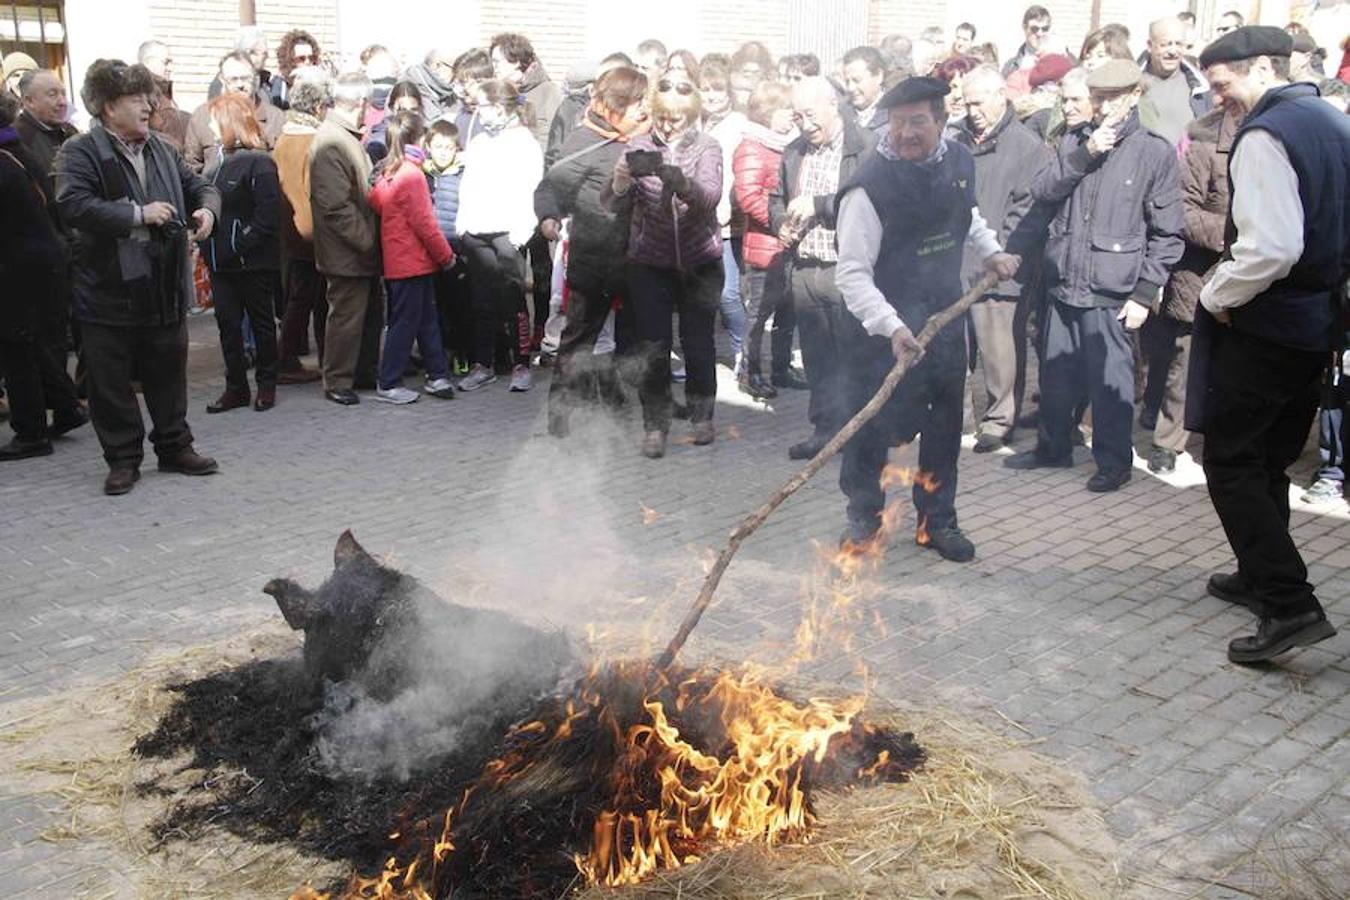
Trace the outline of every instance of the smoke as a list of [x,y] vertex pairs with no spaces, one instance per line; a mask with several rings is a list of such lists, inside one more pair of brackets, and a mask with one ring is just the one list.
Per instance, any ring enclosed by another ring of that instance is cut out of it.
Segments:
[[[639,557],[633,535],[643,529],[640,503],[629,493],[643,466],[653,464],[636,453],[636,424],[622,421],[624,415],[585,406],[572,412],[570,437],[563,441],[546,435],[543,427],[517,447],[487,507],[473,513],[491,525],[490,537],[456,543],[442,568],[429,574],[436,594],[407,574],[381,589],[404,593],[420,613],[416,630],[382,637],[357,677],[326,686],[325,704],[313,723],[320,760],[327,770],[347,777],[404,779],[462,749],[477,749],[497,738],[544,695],[556,692],[583,669],[577,640],[592,623],[607,625],[619,609],[625,619],[645,619],[647,606],[634,596]],[[339,569],[318,594],[374,590],[386,581]],[[339,600],[339,608],[351,609],[350,600]]]

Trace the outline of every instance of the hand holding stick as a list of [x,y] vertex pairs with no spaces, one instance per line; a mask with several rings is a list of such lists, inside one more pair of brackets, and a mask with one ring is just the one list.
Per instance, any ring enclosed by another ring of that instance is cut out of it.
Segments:
[[[665,669],[671,665],[709,605],[723,575],[741,544],[763,524],[772,512],[811,478],[868,422],[881,410],[918,358],[910,353],[898,359],[875,394],[806,465],[735,529],[704,581],[698,597],[658,661],[658,668]],[[997,286],[999,279],[997,274],[989,272],[956,302],[930,318],[915,340],[925,349],[940,330],[966,313],[976,301]]]

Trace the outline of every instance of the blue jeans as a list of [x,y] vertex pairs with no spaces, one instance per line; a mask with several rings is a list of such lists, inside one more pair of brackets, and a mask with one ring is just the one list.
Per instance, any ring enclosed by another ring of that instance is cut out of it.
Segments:
[[449,378],[448,362],[443,346],[436,306],[436,275],[430,274],[406,279],[387,279],[388,311],[384,349],[379,370],[379,388],[385,391],[401,385],[415,338],[419,347],[428,380]]
[[747,324],[746,312],[740,289],[740,277],[742,253],[742,239],[738,237],[723,240],[723,272],[724,276],[720,301],[720,308],[724,327],[728,331],[733,352],[739,355],[742,350]]

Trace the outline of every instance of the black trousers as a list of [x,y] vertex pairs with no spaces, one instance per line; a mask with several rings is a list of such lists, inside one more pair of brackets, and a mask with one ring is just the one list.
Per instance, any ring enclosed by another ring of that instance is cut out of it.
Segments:
[[474,355],[474,337],[471,287],[466,265],[458,262],[452,269],[439,271],[436,275],[436,303],[442,338],[443,347],[450,356],[468,362]]
[[1278,617],[1321,609],[1307,580],[1307,569],[1288,531],[1290,482],[1285,469],[1299,458],[1318,408],[1322,374],[1331,354],[1285,348],[1218,325],[1210,340],[1208,369],[1209,389],[1205,392],[1203,465],[1210,497],[1238,563],[1240,573]]
[[762,376],[763,341],[768,321],[772,317],[774,323],[770,341],[772,355],[771,370],[774,375],[786,375],[790,365],[795,323],[795,317],[785,261],[781,260],[766,270],[748,266],[743,269],[741,292],[745,302],[748,326],[744,345],[745,372],[752,376]]
[[327,281],[317,271],[313,260],[291,258],[287,260],[286,285],[287,298],[279,342],[279,364],[281,368],[294,371],[300,368],[299,356],[312,318],[318,359],[321,366],[324,356],[324,335],[328,309],[326,295]]
[[1100,470],[1115,471],[1131,468],[1133,456],[1132,435],[1134,408],[1134,359],[1131,341],[1118,316],[1119,308],[1097,307],[1074,307],[1052,300],[1047,308],[1044,353],[1040,370],[1041,410],[1037,450],[1047,458],[1062,459],[1072,454],[1071,434],[1081,417],[1082,402],[1086,398],[1092,406],[1093,435],[1092,446],[1094,458]]
[[579,404],[604,400],[614,402],[622,393],[615,369],[613,352],[596,356],[593,350],[614,302],[617,286],[595,285],[586,291],[570,284],[567,289],[565,310],[566,324],[560,338],[549,392],[549,413],[551,417],[565,419],[570,410]]
[[642,357],[643,371],[639,391],[643,410],[644,426],[647,431],[669,431],[673,410],[670,359],[673,340],[672,315],[678,314],[680,341],[686,367],[685,395],[692,423],[712,420],[716,390],[714,330],[724,278],[722,262],[719,258],[686,271],[656,267],[633,263],[629,267],[629,300],[633,309],[639,353]]
[[525,247],[528,251],[532,283],[530,291],[533,311],[532,349],[537,349],[538,342],[542,337],[545,325],[550,313],[553,265],[551,244],[537,230]]
[[[948,328],[937,334],[927,352],[879,414],[844,446],[839,485],[846,497],[849,520],[877,526],[886,503],[883,476],[890,448],[919,439],[919,476],[913,482],[912,493],[919,533],[953,527],[958,523],[955,508],[968,348],[963,328]],[[860,409],[874,394],[895,362],[889,340],[867,336],[858,325],[846,342],[845,384],[851,412]]]
[[276,273],[272,271],[227,272],[212,273],[212,287],[221,348],[226,370],[226,382],[229,389],[245,395],[249,391],[242,330],[243,316],[247,314],[256,349],[255,377],[259,387],[275,387],[278,364],[278,346],[275,310]]
[[816,437],[828,439],[834,435],[850,415],[843,364],[845,335],[854,333],[855,321],[847,310],[836,286],[834,265],[815,265],[793,262],[790,283],[805,372],[810,388],[808,415]]
[[86,367],[91,419],[109,465],[139,465],[143,458],[145,433],[140,407],[131,382],[138,377],[153,426],[149,436],[156,453],[162,460],[192,447],[193,438],[187,423],[186,365],[188,340],[186,322],[166,326],[116,327],[81,322],[83,349]]
[[77,391],[66,370],[66,332],[68,320],[68,294],[59,280],[64,275],[45,272],[15,272],[0,297],[0,375],[5,378],[11,406],[11,426],[19,438],[36,441],[46,436],[48,408],[64,419],[75,416],[78,406]]
[[473,362],[491,368],[497,336],[507,335],[515,365],[528,365],[530,352],[530,331],[526,306],[525,261],[506,233],[483,235],[461,235],[465,261],[469,270],[474,326],[474,345]]

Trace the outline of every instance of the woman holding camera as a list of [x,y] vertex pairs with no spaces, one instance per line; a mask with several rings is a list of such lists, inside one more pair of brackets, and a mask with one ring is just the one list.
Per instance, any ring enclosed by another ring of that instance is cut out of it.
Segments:
[[712,418],[716,390],[714,328],[723,281],[721,228],[716,211],[722,196],[722,150],[715,139],[695,129],[701,113],[700,97],[690,80],[664,74],[651,101],[652,133],[631,140],[630,149],[617,162],[608,188],[615,208],[632,210],[627,254],[629,298],[633,308],[639,350],[645,365],[640,391],[646,435],[641,450],[649,459],[663,457],[673,409],[670,361],[673,313],[678,313],[687,373],[686,392],[695,445],[708,445],[715,439]]
[[[264,411],[275,406],[278,355],[274,287],[279,266],[280,189],[276,164],[268,152],[248,97],[227,92],[210,101],[211,129],[218,142],[214,158],[208,157],[203,175],[220,191],[222,202],[221,219],[211,238],[200,245],[211,272],[215,313],[226,370],[226,390],[206,407],[208,413],[219,413],[248,405],[252,399],[255,410]],[[242,330],[246,312],[256,348],[257,397],[250,396]]]
[[632,138],[648,124],[644,100],[648,85],[647,77],[632,67],[620,66],[603,73],[595,82],[591,101],[581,125],[561,145],[558,162],[551,166],[536,190],[534,200],[541,233],[550,240],[557,240],[562,221],[571,218],[565,276],[565,309],[567,322],[560,339],[549,396],[549,431],[560,438],[569,432],[569,412],[591,393],[621,396],[611,353],[598,358],[592,351],[614,304],[624,293],[624,255],[629,233],[629,219],[604,206],[600,200]]

